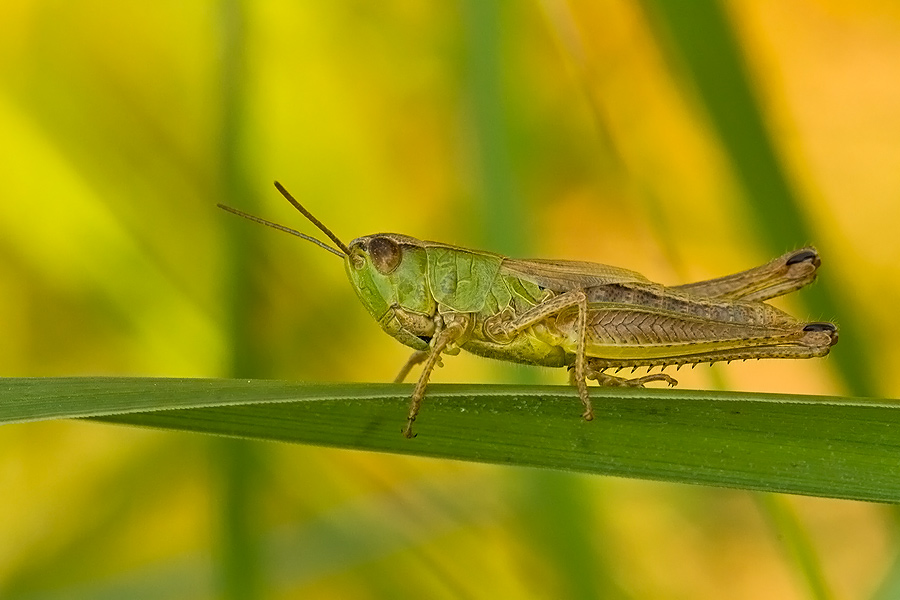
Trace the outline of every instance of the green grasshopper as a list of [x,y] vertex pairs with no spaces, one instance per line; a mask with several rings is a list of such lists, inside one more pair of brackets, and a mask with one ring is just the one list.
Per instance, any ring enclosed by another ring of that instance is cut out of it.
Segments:
[[583,405],[585,421],[594,419],[586,380],[609,386],[641,386],[657,380],[676,386],[677,381],[663,372],[627,379],[603,372],[611,368],[661,367],[738,359],[822,357],[838,342],[837,326],[828,322],[803,323],[763,301],[806,287],[815,279],[821,258],[812,246],[791,252],[762,266],[717,279],[670,287],[654,283],[635,271],[595,263],[538,259],[522,260],[392,233],[375,234],[357,238],[347,246],[275,181],[280,193],[335,244],[336,248],[310,236],[221,204],[219,208],[312,242],[343,258],[348,277],[362,303],[386,333],[415,350],[395,380],[401,383],[416,364],[425,363],[412,395],[404,435],[410,439],[431,373],[443,354],[454,355],[463,350],[485,357],[539,366],[567,368]]

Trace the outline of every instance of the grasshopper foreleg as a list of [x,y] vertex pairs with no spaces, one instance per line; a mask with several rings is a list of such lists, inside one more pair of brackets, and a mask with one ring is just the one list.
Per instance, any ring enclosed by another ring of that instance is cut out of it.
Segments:
[[426,360],[430,352],[423,350],[419,350],[413,352],[413,353],[395,378],[393,383],[402,383],[410,372],[412,368]]
[[418,362],[424,362],[423,369],[412,394],[408,416],[408,423],[403,432],[404,436],[408,438],[414,437],[412,428],[423,399],[425,391],[430,375],[434,368],[440,361],[440,355],[454,342],[464,335],[469,326],[470,318],[465,315],[456,315],[453,320],[437,333],[433,339],[432,346],[429,351],[422,351],[414,353],[398,377],[403,376]]

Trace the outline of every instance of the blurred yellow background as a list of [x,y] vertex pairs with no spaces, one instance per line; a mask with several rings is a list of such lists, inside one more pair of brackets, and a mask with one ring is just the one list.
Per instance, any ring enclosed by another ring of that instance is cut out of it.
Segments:
[[[408,1],[114,3],[5,0],[0,15],[0,376],[115,375],[226,377],[235,375],[316,381],[391,381],[409,350],[384,335],[357,301],[337,259],[305,242],[237,219],[215,208],[220,201],[301,230],[313,232],[271,186],[276,178],[345,241],[382,230],[518,255],[590,260],[634,269],[661,283],[683,283],[749,268],[781,253],[762,230],[780,225],[778,212],[761,219],[684,66],[666,33],[664,0],[419,3]],[[251,443],[72,422],[4,426],[0,432],[0,598],[416,597],[815,598],[767,503],[749,493],[296,446]],[[804,301],[822,293],[813,288],[778,304],[798,316],[841,322],[854,357],[716,365],[678,373],[682,387],[898,397],[900,275],[900,5],[892,1],[736,0],[722,4],[768,133],[813,238],[794,241],[816,244],[840,314],[814,314]],[[898,513],[887,506],[787,496],[776,500],[803,525],[834,598],[869,598],[898,584]],[[566,382],[565,373],[496,364],[465,355],[448,358],[434,382]]]

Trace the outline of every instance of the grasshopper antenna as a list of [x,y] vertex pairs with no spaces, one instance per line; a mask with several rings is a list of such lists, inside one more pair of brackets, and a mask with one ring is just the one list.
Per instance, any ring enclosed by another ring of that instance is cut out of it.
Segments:
[[273,183],[278,190],[288,201],[312,223],[330,238],[343,253],[345,255],[349,255],[351,250],[332,232],[306,209],[277,181]]
[[[290,234],[311,242],[324,249],[342,258],[349,253],[349,249],[343,244],[339,243],[340,247],[344,252],[338,250],[317,239],[290,228],[255,216],[220,203],[216,206],[226,211],[250,220]],[[319,222],[306,211],[302,208],[301,212],[313,221],[319,228],[328,233],[330,238],[339,242],[336,237]],[[279,189],[283,194],[287,194],[279,184]],[[293,200],[291,197],[287,196],[289,200]],[[292,204],[296,203],[295,199]]]

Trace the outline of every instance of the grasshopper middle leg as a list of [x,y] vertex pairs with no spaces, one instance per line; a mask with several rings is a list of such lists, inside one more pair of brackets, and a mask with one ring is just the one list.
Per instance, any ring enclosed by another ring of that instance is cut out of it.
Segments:
[[551,298],[510,320],[503,320],[499,318],[493,322],[486,325],[487,333],[498,341],[511,338],[522,331],[544,319],[574,306],[578,308],[577,324],[576,329],[577,340],[574,369],[572,379],[578,390],[584,409],[583,418],[588,421],[593,420],[593,411],[586,381],[586,326],[588,305],[587,294],[583,289],[572,290]]

